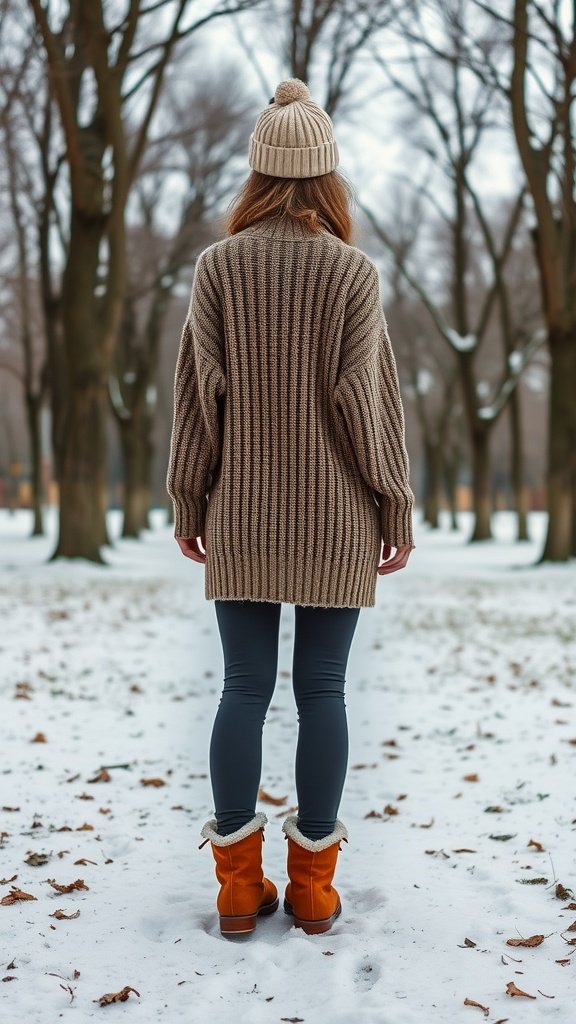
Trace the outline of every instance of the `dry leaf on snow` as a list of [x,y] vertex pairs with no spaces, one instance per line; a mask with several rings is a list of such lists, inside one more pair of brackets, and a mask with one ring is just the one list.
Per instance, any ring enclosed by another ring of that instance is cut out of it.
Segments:
[[98,1003],[102,1006],[108,1005],[116,1002],[125,1001],[128,999],[130,992],[134,992],[140,999],[140,993],[135,989],[130,986],[126,986],[118,992],[105,994],[93,1001]]
[[470,999],[467,996],[464,1000],[464,1005],[474,1006],[483,1010],[484,1016],[488,1016],[489,1012],[489,1008],[478,1002]]
[[536,999],[536,996],[527,993],[517,987],[514,982],[509,982],[506,987],[506,992],[511,996],[521,996],[526,997],[532,999]]
[[63,885],[56,883],[54,879],[47,879],[47,881],[54,889],[63,894],[65,893],[69,893],[75,890],[82,890],[80,889],[88,890],[89,888],[82,879],[78,879],[67,885]]
[[88,783],[109,782],[111,781],[111,776],[106,768],[101,768],[93,777],[87,780]]
[[38,898],[19,889],[19,888],[13,885],[9,894],[8,894],[0,900],[0,904],[5,905],[9,905],[20,901],[33,900]]
[[282,797],[275,797],[260,787],[258,791],[258,795],[257,799],[263,802],[268,803],[279,806],[285,803],[287,799],[287,795]]

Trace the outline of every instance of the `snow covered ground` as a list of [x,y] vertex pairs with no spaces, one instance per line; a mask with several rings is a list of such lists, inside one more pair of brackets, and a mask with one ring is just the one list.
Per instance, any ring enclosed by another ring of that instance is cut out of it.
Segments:
[[[201,824],[213,813],[207,768],[210,732],[221,689],[222,655],[213,604],[204,600],[203,566],[183,558],[162,521],[141,543],[120,540],[108,553],[109,567],[47,563],[53,540],[28,540],[29,516],[0,513],[1,792],[0,900],[16,886],[36,899],[0,905],[2,964],[0,1019],[33,1023],[108,1018],[118,1020],[266,1024],[284,1020],[320,1024],[404,1024],[551,1020],[571,1024],[576,1018],[576,643],[576,565],[534,568],[545,524],[541,515],[531,517],[532,543],[513,545],[511,516],[497,516],[495,541],[468,547],[466,515],[459,532],[430,533],[418,524],[415,550],[407,569],[378,579],[378,604],[362,611],[348,664],[349,773],[339,815],[350,830],[335,875],[344,911],[328,935],[305,936],[282,911],[259,921],[256,934],[232,942],[220,936],[215,906],[217,885],[210,845],[199,850]],[[258,803],[269,817],[264,848],[265,871],[284,890],[286,843],[279,824],[296,801],[292,776],[297,722],[290,678],[294,608],[282,608],[278,682],[264,732],[263,788],[285,804]],[[101,1009],[98,998],[128,986],[134,989],[125,1001]],[[534,947],[510,946],[506,940],[544,936]],[[63,887],[82,879],[83,886],[62,894],[48,880]],[[111,781],[96,781],[105,765]]]

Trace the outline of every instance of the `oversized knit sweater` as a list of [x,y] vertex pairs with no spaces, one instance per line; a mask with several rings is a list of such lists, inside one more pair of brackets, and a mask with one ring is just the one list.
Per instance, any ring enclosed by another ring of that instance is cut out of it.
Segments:
[[175,537],[206,537],[205,599],[247,599],[329,607],[374,607],[382,540],[389,545],[412,544],[412,501],[397,369],[381,304],[378,269],[363,251],[340,240],[325,228],[317,235],[285,214],[261,220],[204,248],[197,259],[190,303],[181,338],[174,385],[174,414],[167,485],[175,509]]

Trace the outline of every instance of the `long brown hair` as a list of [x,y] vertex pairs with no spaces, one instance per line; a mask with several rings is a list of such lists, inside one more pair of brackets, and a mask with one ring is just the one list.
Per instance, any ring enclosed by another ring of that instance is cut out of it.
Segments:
[[226,222],[227,235],[232,235],[263,218],[284,214],[302,223],[314,234],[324,227],[346,243],[351,243],[353,228],[351,205],[357,201],[355,191],[351,183],[337,170],[309,178],[287,178],[268,175],[252,169],[249,176],[233,201]]

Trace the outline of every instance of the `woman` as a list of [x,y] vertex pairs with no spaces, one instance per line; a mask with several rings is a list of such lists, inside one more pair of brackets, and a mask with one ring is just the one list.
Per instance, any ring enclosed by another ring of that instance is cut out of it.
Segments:
[[295,604],[293,682],[299,725],[295,772],[299,814],[287,815],[282,827],[288,843],[284,910],[308,933],[326,932],[342,910],[339,894],[332,884],[340,843],[348,833],[337,813],[347,771],[348,739],[344,691],[346,664],[361,607],[374,607],[377,576],[405,567],[412,546],[412,495],[397,372],[381,304],[377,269],[351,241],[350,188],[335,169],[340,159],[330,116],[311,99],[305,82],[290,78],[280,83],[250,136],[248,158],[252,173],[234,202],[225,237],[204,249],[197,258],[189,310],[183,329],[176,371],[174,417],[167,485],[175,510],[175,536],[185,556],[205,564],[205,598],[214,601],[224,658],[224,685],[210,741],[210,773],[216,814],[200,830],[214,853],[221,932],[226,936],[253,931],[258,915],[274,912],[279,903],[276,885],[263,875],[261,855],[265,813],[255,811],[261,771],[262,729],[275,686],[281,604]]

